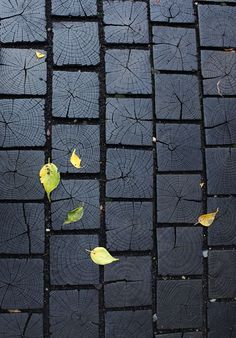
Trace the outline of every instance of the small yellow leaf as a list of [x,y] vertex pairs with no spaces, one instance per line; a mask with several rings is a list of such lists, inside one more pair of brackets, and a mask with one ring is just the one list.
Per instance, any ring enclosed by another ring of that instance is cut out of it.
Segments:
[[200,187],[203,188],[205,183],[204,182],[200,182]]
[[37,59],[41,59],[45,57],[46,54],[42,53],[38,51],[36,51],[35,54]]
[[71,163],[74,167],[79,169],[80,167],[81,169],[81,160],[77,154],[76,153],[76,149],[74,149],[70,158],[70,161]]
[[200,217],[199,215],[198,221],[195,225],[200,223],[202,225],[207,227],[211,225],[214,221],[217,213],[219,212],[219,208],[217,208],[217,210],[215,212],[201,215]]
[[50,193],[57,187],[60,182],[60,174],[55,164],[51,163],[50,164],[50,159],[47,164],[44,165],[41,169],[39,173],[40,181],[42,183],[47,194],[47,196],[50,202]]
[[114,258],[104,247],[97,247],[92,250],[93,251],[85,250],[89,252],[90,252],[90,256],[92,260],[95,264],[102,265],[110,264],[111,263],[119,260],[118,258]]

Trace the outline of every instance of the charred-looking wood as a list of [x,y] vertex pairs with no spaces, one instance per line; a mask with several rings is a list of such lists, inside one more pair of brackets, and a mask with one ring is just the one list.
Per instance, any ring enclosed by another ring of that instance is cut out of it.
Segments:
[[2,0],[0,4],[0,22],[1,26],[0,31],[0,41],[4,43],[13,42],[13,43],[22,42],[45,41],[47,37],[46,30],[45,3],[44,1],[31,0],[29,1],[20,0],[10,1],[6,0]]
[[[0,0],[0,193],[0,337],[61,338],[234,338],[236,310],[235,301],[236,223],[236,121],[235,114],[236,92],[236,55],[235,20],[236,0],[133,0]],[[49,159],[59,168],[61,181],[48,202],[39,178],[39,171]],[[88,252],[99,246],[105,247],[118,261],[100,268],[92,261]],[[213,224],[207,228],[197,223],[199,216],[219,210]],[[68,212],[82,206],[84,210],[83,218],[67,225]],[[81,168],[75,168],[69,160],[74,150],[81,160]]]

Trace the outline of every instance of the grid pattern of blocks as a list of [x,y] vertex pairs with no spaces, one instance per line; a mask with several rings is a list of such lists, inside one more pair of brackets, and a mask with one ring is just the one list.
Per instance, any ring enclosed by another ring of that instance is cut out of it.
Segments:
[[[67,338],[233,338],[235,333],[236,300],[236,148],[236,76],[235,0],[223,1],[201,0],[200,4],[191,0],[20,0],[14,1],[0,0],[1,21],[0,32],[1,51],[0,74],[0,238],[0,337]],[[52,193],[52,202],[48,202],[38,178],[38,171],[49,157],[57,165],[61,174],[60,186]],[[98,246],[105,246],[119,261],[104,268],[94,264],[86,251]],[[213,225],[207,229],[195,224],[202,213],[214,212],[218,207],[220,211]],[[86,211],[80,222],[64,224],[67,213],[82,203]],[[74,148],[82,159],[82,167],[79,171],[68,161]],[[34,51],[39,51],[45,55],[38,59]]]

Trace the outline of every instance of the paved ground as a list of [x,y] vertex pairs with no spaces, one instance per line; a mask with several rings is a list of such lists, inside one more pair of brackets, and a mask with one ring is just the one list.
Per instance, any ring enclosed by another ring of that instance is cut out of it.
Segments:
[[[125,1],[67,0],[22,0],[0,0],[1,25],[0,92],[0,191],[0,212],[1,218],[0,237],[0,338],[40,338],[44,337],[63,338],[236,338],[236,332],[236,137],[236,33],[236,2],[176,0]],[[52,203],[48,203],[38,179],[39,169],[50,156],[62,174],[61,186],[52,194]],[[103,269],[93,264],[84,250],[99,245],[107,247],[121,261]],[[67,211],[77,206],[81,202],[85,202],[85,215],[81,222],[63,226]],[[218,218],[209,230],[194,225],[199,215],[208,211],[215,211],[218,206],[220,210]],[[80,152],[84,166],[79,172],[70,165],[68,159],[74,147]],[[35,56],[36,49],[47,55],[39,61]]]

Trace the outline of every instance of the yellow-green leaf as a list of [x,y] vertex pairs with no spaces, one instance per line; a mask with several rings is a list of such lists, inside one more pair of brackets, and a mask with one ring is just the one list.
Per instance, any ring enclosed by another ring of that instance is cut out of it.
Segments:
[[45,190],[47,194],[47,196],[50,202],[50,195],[53,190],[56,189],[60,182],[60,174],[55,164],[51,163],[50,164],[50,159],[47,164],[44,165],[41,169],[39,173],[40,181],[42,183]]
[[84,211],[84,207],[82,206],[79,207],[72,210],[67,213],[67,217],[63,224],[65,225],[68,224],[73,223],[78,221],[83,217]]
[[201,215],[200,217],[199,215],[198,222],[195,224],[197,224],[201,223],[200,224],[207,227],[211,225],[214,221],[216,216],[219,211],[219,208],[217,208],[217,210],[215,212]]
[[119,260],[118,258],[114,258],[106,249],[107,248],[101,247],[97,247],[92,250],[93,251],[85,250],[89,252],[90,252],[90,256],[92,260],[95,264],[102,265],[106,265]]
[[70,158],[70,161],[71,163],[74,167],[79,169],[80,167],[81,169],[81,160],[77,154],[76,153],[76,149],[74,149]]
[[35,54],[37,59],[41,59],[45,57],[46,54],[42,53],[38,51],[36,51]]

